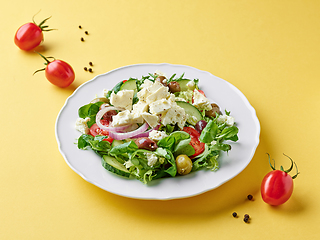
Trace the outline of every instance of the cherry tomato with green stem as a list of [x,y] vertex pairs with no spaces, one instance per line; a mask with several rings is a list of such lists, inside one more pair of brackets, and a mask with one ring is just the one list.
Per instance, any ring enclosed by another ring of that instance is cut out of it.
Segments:
[[15,44],[22,50],[28,51],[33,49],[39,45],[43,40],[43,31],[50,31],[55,29],[48,29],[48,25],[44,25],[45,23],[50,17],[45,19],[38,25],[35,22],[33,18],[33,22],[27,23],[21,26],[17,31],[15,35],[14,40]]
[[[274,165],[271,164],[270,160],[270,156],[268,153],[269,159],[269,163],[273,171],[270,172],[263,178],[261,186],[261,194],[263,201],[271,205],[275,206],[280,205],[288,201],[292,194],[294,186],[293,179],[295,179],[299,173],[297,167],[295,163],[291,158],[284,154],[284,156],[288,157],[291,161],[291,166],[288,170],[284,170],[281,165],[280,170],[276,170]],[[293,168],[294,164],[296,167],[297,173],[292,177],[288,174]]]
[[[46,67],[42,69],[40,69],[34,72],[34,74],[40,71],[45,71],[46,79],[47,77],[48,81],[57,86],[63,88],[67,87],[73,82],[75,78],[75,74],[73,68],[67,63],[61,60],[56,60],[55,58],[51,57],[46,57],[39,53],[38,54],[46,61],[45,63]],[[49,58],[55,59],[52,61],[48,61]]]

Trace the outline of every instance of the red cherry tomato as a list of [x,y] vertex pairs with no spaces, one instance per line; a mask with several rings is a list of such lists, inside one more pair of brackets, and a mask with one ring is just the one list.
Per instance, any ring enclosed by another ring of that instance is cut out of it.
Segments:
[[43,20],[38,26],[35,22],[31,23],[27,23],[21,26],[17,31],[15,35],[14,40],[15,43],[20,49],[28,51],[38,46],[43,40],[43,31],[49,31],[54,29],[47,29],[48,26],[43,26],[43,24],[50,18]]
[[75,78],[75,74],[72,67],[67,63],[61,60],[53,60],[51,63],[47,58],[40,54],[38,54],[46,60],[46,68],[38,70],[34,73],[36,73],[40,71],[45,70],[45,74],[47,79],[53,84],[59,87],[63,88],[67,87],[73,82]]
[[[270,164],[270,165],[273,170],[274,171],[269,172],[264,178],[261,185],[261,194],[263,201],[269,204],[274,206],[283,204],[284,203],[291,197],[293,190],[294,185],[293,183],[293,179],[299,174],[297,169],[297,174],[292,177],[287,173],[291,171],[293,166],[293,162],[291,158],[289,157],[292,163],[291,167],[287,170],[283,170],[283,167],[281,167],[281,170],[275,170],[275,167]],[[270,161],[270,155],[269,157],[269,163]]]
[[[109,135],[108,131],[101,129],[96,123],[92,125],[89,130],[90,135],[94,136],[99,135],[108,136],[108,138],[107,138],[102,141],[107,141],[111,143],[113,142],[113,138],[112,138],[107,135]],[[109,125],[109,121],[105,120],[101,120],[102,125],[108,126]]]
[[287,173],[280,170],[275,170],[273,171],[268,173],[264,178],[262,182],[261,188],[261,192],[262,198],[265,202],[271,205],[279,205],[284,203],[291,197],[293,190],[293,181],[291,176]]
[[191,138],[191,140],[189,144],[195,149],[195,154],[194,154],[191,156],[190,157],[191,159],[197,156],[203,152],[205,148],[205,143],[200,142],[199,137],[200,137],[200,133],[198,131],[191,127],[184,127],[183,130],[189,134]]

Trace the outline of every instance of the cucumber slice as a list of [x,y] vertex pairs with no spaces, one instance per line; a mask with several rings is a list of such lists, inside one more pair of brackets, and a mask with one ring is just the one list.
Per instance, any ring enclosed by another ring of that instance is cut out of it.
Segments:
[[196,107],[191,104],[187,102],[180,101],[176,101],[177,105],[185,109],[185,113],[189,115],[189,119],[188,117],[187,122],[193,125],[195,125],[197,121],[203,120],[202,114],[201,113]]
[[179,91],[187,91],[188,89],[187,85],[191,80],[186,79],[182,79],[177,81],[179,83],[180,87],[181,90]]
[[123,144],[125,142],[122,140],[113,140],[111,146],[112,148],[119,145]]
[[130,173],[125,167],[125,166],[120,163],[113,157],[106,155],[104,155],[102,159],[102,163],[103,167],[109,171],[121,176],[129,178],[130,177]]
[[136,80],[132,79],[130,80],[129,80],[125,82],[121,85],[120,90],[134,90],[134,94],[137,93],[137,89]]

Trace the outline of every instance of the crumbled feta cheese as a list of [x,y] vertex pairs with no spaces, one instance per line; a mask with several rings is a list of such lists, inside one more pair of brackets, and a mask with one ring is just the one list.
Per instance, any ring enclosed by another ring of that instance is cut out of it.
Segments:
[[154,141],[158,141],[168,136],[168,135],[163,131],[152,130],[149,134],[149,138]]
[[211,143],[211,145],[214,145],[218,142],[214,140],[213,140]]
[[153,85],[153,82],[147,79],[145,81],[144,79],[143,85],[142,83],[140,87],[141,89],[151,87],[149,86]]
[[134,166],[134,164],[129,160],[127,161],[123,164],[128,170],[131,166]]
[[193,90],[194,90],[196,86],[194,81],[189,81],[186,85],[188,89]]
[[147,122],[149,126],[153,128],[157,126],[159,121],[159,120],[158,116],[154,115],[145,112],[141,114],[141,115],[146,122]]
[[198,119],[194,116],[187,114],[186,113],[187,122],[193,125],[197,125],[196,124],[198,121]]
[[123,108],[127,110],[131,110],[132,108],[132,102],[134,94],[134,90],[120,90],[116,95],[113,91],[111,94],[110,98],[110,102],[113,106]]
[[76,121],[75,125],[75,129],[82,133],[83,134],[87,134],[89,133],[89,129],[87,124],[90,119],[89,117],[88,117],[84,119],[82,118],[78,118]]
[[234,124],[234,117],[226,115],[219,115],[218,119],[217,117],[217,122],[220,123],[225,123],[229,126],[233,126]]
[[113,126],[117,126],[126,125],[132,123],[132,115],[129,110],[125,110],[118,113],[118,114],[113,116],[112,119],[113,119],[112,124]]
[[176,106],[173,106],[166,112],[161,116],[162,124],[164,125],[171,124],[175,124],[177,123],[179,128],[182,129],[184,126],[186,121],[186,117],[185,110],[179,106],[178,105],[174,105]]
[[148,166],[153,167],[157,162],[158,158],[154,153],[148,152],[144,154],[146,155],[148,162]]
[[212,108],[211,104],[208,98],[207,98],[196,89],[194,91],[194,100],[193,105],[197,108],[201,110],[211,110]]

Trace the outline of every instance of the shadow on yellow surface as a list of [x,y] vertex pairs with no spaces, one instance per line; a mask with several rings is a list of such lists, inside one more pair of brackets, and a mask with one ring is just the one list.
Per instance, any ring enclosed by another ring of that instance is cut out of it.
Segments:
[[306,199],[308,198],[301,198],[295,194],[293,194],[289,200],[284,204],[278,206],[274,206],[268,205],[269,210],[276,214],[281,215],[285,215],[294,216],[306,210],[306,208],[308,205]]

